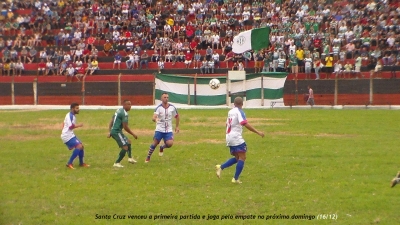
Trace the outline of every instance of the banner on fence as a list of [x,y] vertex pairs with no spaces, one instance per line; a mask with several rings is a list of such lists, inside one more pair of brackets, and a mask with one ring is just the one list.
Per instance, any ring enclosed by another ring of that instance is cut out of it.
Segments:
[[[227,89],[227,81],[226,77],[205,77],[183,76],[167,74],[157,74],[155,80],[155,104],[161,104],[160,97],[163,92],[169,93],[169,100],[171,103],[187,105],[201,105],[216,106],[227,105],[227,94],[229,93]],[[259,73],[255,74],[246,74],[245,90],[243,90],[243,81],[231,81],[231,88],[230,93],[232,97],[231,102],[233,101],[235,94],[244,92],[246,96],[245,107],[250,107],[269,106],[273,101],[276,106],[280,105],[283,106],[283,89],[287,75],[286,73]],[[215,90],[210,88],[209,81],[213,78],[218,78],[221,84],[219,88]]]

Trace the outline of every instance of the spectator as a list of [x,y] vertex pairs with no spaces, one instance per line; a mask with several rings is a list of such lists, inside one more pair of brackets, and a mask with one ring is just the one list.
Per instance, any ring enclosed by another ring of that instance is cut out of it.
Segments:
[[161,73],[161,70],[165,69],[164,68],[164,59],[163,61],[162,56],[157,63],[158,67],[158,72]]
[[243,53],[243,57],[245,62],[245,66],[247,69],[248,65],[248,62],[251,61],[252,57],[252,55],[250,51],[247,51]]
[[41,71],[44,76],[45,74],[46,68],[46,64],[42,58],[38,65],[38,68],[37,75],[38,77]]
[[277,72],[285,72],[286,68],[286,60],[284,56],[283,55],[278,59],[277,64]]
[[110,40],[106,40],[106,42],[103,47],[103,52],[107,55],[105,56],[109,56],[109,54],[112,48],[112,44],[108,41]]
[[336,61],[334,65],[334,71],[333,71],[336,77],[341,78],[341,74],[342,75],[344,71],[343,70],[343,65],[339,62],[341,61]]
[[298,77],[298,73],[299,71],[298,62],[299,62],[297,57],[296,56],[296,52],[295,54],[289,55],[289,66],[291,70],[291,73],[295,75],[295,79],[299,78]]
[[174,61],[172,52],[169,50],[168,50],[167,54],[165,56],[165,62],[173,62]]
[[192,57],[193,59],[192,55],[189,50],[188,50],[185,55],[185,61],[184,61],[186,68],[189,68],[192,62]]
[[239,69],[238,63],[236,62],[234,62],[234,63],[231,70],[236,71],[240,70]]
[[7,76],[10,76],[11,72],[11,69],[10,60],[8,60],[4,62],[3,67],[4,74]]
[[152,57],[151,58],[151,62],[158,62],[160,58],[160,53],[159,55],[158,51],[154,51]]
[[333,54],[328,55],[325,59],[325,66],[326,78],[327,80],[329,76],[332,72],[333,74],[333,63],[334,59],[333,58]]
[[[140,69],[139,68],[140,57],[137,51],[135,51],[133,56],[134,60],[134,65],[136,65],[136,69]],[[132,68],[133,70],[133,66],[132,64]]]
[[304,57],[304,61],[305,69],[306,79],[310,79],[310,76],[313,62],[310,56],[311,55],[306,55],[305,59]]
[[53,63],[49,60],[46,62],[46,67],[45,74],[46,76],[49,75],[49,74],[51,71],[53,75],[57,74],[55,72],[55,68]]
[[206,58],[204,57],[200,67],[200,72],[203,74],[209,73],[209,71],[208,62]]
[[[21,61],[20,58],[17,63],[15,65],[15,75],[20,76],[21,76],[24,70],[24,65]],[[2,69],[1,67],[0,69]]]
[[233,61],[235,54],[231,51],[228,53],[227,53],[224,61],[226,62],[226,68],[228,68],[229,61]]
[[64,74],[66,71],[68,66],[66,65],[68,65],[66,60],[62,60],[62,61],[59,66],[59,70],[57,74],[58,75],[64,75]]
[[351,78],[351,76],[354,71],[353,72],[353,67],[351,63],[347,62],[344,66],[344,77],[345,79],[347,74],[348,76],[346,77]]
[[264,56],[262,72],[270,72],[270,66],[272,63],[272,53],[270,52],[265,52]]
[[117,64],[118,68],[118,70],[120,70],[120,66],[122,58],[120,54],[118,53],[120,52],[117,52],[114,57],[113,69],[114,69],[116,64]]
[[75,74],[75,67],[74,69],[72,64],[69,64],[69,65],[66,70],[66,82],[72,82],[73,78]]
[[208,69],[210,73],[214,73],[215,66],[213,58],[212,60],[211,58],[208,62]]
[[75,61],[75,70],[78,71],[83,65],[83,63],[81,59],[77,59],[79,60]]
[[356,78],[358,79],[357,75],[359,75],[360,78],[361,76],[361,72],[362,58],[359,54],[358,56],[357,54],[355,62],[355,66],[354,73]]
[[81,80],[80,78],[84,78],[86,76],[86,72],[84,67],[80,67],[82,68],[79,68],[79,70],[76,70],[76,75],[75,75],[78,81],[82,81]]
[[126,65],[127,69],[132,69],[132,68],[134,64],[134,54],[131,52],[127,57],[128,59],[126,61]]
[[258,52],[255,52],[255,57],[254,55],[255,61],[255,73],[258,73],[262,71],[263,64],[264,60],[264,55],[262,51]]
[[90,75],[93,75],[94,72],[98,70],[99,70],[99,66],[98,66],[99,64],[96,58],[95,58],[91,61],[90,65],[91,65],[90,71]]
[[219,59],[220,61],[220,57],[218,53],[219,52],[214,52],[212,56],[212,60],[214,60],[214,66],[218,68],[220,68],[219,62],[220,64]]
[[146,50],[144,50],[144,51],[140,58],[141,58],[140,65],[140,69],[142,69],[142,65],[144,64],[146,65],[146,69],[148,69],[148,65],[149,55],[148,55]]
[[194,69],[200,68],[201,59],[201,55],[198,50],[196,50],[194,56],[193,60],[194,62]]

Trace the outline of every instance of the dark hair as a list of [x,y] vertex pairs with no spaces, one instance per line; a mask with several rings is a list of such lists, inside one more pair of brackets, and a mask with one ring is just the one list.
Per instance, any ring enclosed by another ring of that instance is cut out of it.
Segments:
[[70,109],[74,109],[77,105],[78,106],[80,105],[77,103],[73,103],[70,105]]
[[164,92],[160,95],[163,96],[164,94],[168,95],[168,93],[166,92]]
[[127,103],[125,102],[130,102],[130,100],[125,99],[124,101],[123,99],[123,104]]

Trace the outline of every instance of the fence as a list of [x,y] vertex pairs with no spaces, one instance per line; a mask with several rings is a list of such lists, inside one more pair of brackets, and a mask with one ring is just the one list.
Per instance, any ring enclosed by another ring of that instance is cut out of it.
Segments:
[[84,80],[81,82],[64,82],[60,80],[52,81],[40,81],[36,78],[31,82],[24,81],[20,82],[13,79],[9,82],[4,82],[0,83],[0,105],[19,105],[23,104],[32,105],[58,105],[69,104],[72,102],[78,102],[83,105],[119,105],[123,99],[130,99],[133,105],[154,105],[154,79],[145,81],[136,81],[120,76],[114,76],[112,80],[96,81],[92,79],[88,83]]

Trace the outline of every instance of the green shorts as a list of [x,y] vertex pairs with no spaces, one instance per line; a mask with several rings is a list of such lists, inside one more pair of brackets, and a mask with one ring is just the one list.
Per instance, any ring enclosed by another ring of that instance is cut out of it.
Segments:
[[112,138],[116,141],[119,147],[127,146],[129,144],[128,139],[122,132],[117,132],[119,133],[111,133]]

